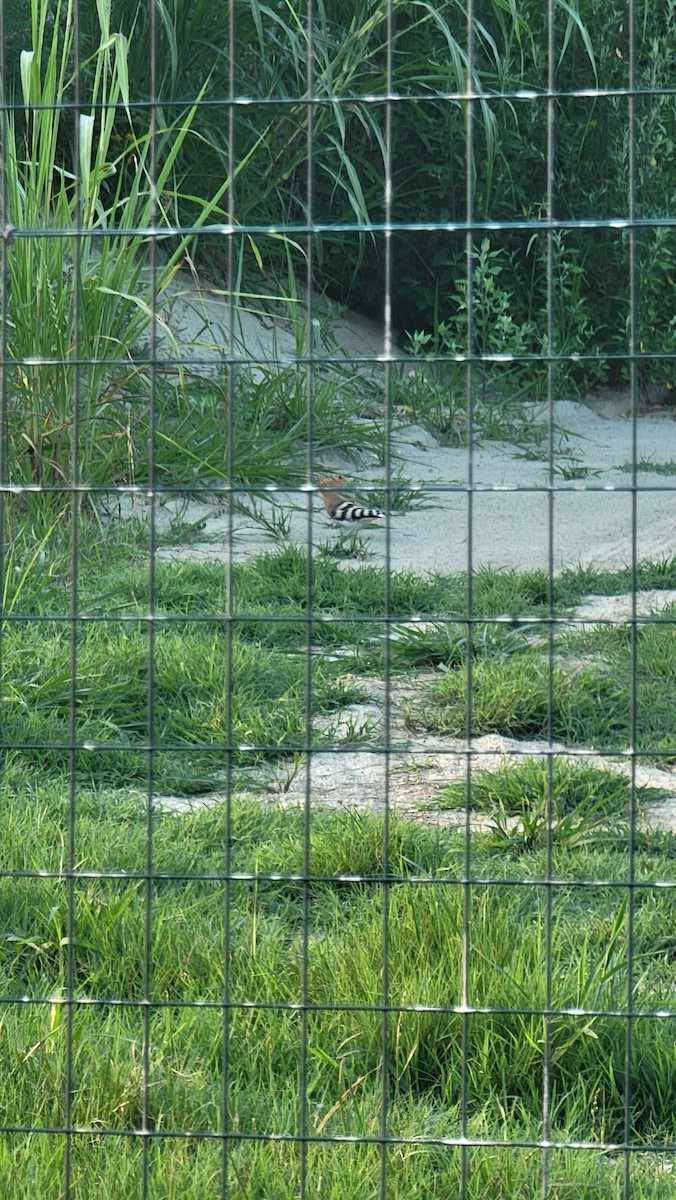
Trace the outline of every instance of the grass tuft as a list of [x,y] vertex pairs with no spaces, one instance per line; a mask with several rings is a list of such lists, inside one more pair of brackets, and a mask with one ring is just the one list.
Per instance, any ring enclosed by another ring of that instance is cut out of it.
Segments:
[[[583,763],[575,763],[559,758],[553,758],[551,764],[544,758],[525,757],[518,762],[492,771],[480,769],[472,778],[471,806],[478,811],[491,813],[499,804],[508,815],[524,815],[547,804],[551,798],[552,812],[561,815],[601,806],[606,818],[626,819],[631,799],[630,781],[622,774]],[[465,809],[467,794],[465,781],[441,789],[436,802],[439,808]],[[638,789],[640,795],[646,798],[663,794],[654,790]]]

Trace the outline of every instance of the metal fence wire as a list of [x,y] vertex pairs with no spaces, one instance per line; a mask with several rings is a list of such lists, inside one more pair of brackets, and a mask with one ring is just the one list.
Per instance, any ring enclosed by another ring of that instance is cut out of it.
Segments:
[[[570,3],[294,4],[6,0],[0,11],[2,140],[1,696],[2,720],[0,1173],[6,1198],[234,1198],[673,1196],[676,1094],[673,888],[674,640],[671,500],[676,472],[670,399],[674,355],[676,16],[673,5]],[[336,298],[371,314],[356,350]]]

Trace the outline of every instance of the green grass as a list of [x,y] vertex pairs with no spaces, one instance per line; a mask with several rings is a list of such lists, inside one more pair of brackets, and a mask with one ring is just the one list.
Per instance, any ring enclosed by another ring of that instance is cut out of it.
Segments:
[[[223,622],[173,623],[155,629],[152,647],[147,623],[113,620],[84,625],[77,641],[76,708],[75,739],[82,749],[77,756],[78,775],[84,780],[112,785],[144,780],[147,772],[147,755],[141,748],[152,739],[157,787],[200,792],[221,778],[227,761],[225,746],[234,743],[234,764],[260,762],[265,756],[289,753],[306,742],[305,665],[303,658],[264,648],[234,636],[230,645]],[[27,764],[43,773],[66,772],[70,763],[71,643],[69,627],[61,622],[11,624],[4,637],[4,745],[27,747],[19,751]],[[361,697],[360,689],[338,678],[343,667],[323,660],[312,664],[314,714],[330,713]],[[152,717],[147,704],[152,685]]]
[[473,623],[469,637],[467,623],[439,622],[425,622],[420,625],[413,623],[390,626],[392,657],[395,666],[425,667],[442,664],[447,667],[454,666],[466,661],[469,652],[474,657],[481,655],[494,655],[501,656],[522,651],[526,644],[521,631],[501,623]]
[[[372,1138],[380,1129],[383,1088],[383,874],[388,871],[388,1132],[412,1142],[387,1150],[388,1195],[400,1198],[457,1195],[463,1170],[459,1149],[414,1140],[460,1137],[464,1035],[467,1048],[467,1132],[477,1139],[541,1140],[545,1007],[550,966],[551,1139],[603,1145],[623,1138],[626,1020],[629,989],[636,1014],[671,1008],[675,950],[671,890],[658,885],[673,878],[676,838],[637,833],[631,935],[625,889],[628,878],[628,782],[609,771],[553,760],[551,814],[548,765],[535,761],[474,778],[472,806],[493,816],[493,833],[472,839],[468,857],[462,835],[390,818],[386,861],[383,820],[368,813],[312,811],[308,842],[304,811],[243,798],[179,817],[155,809],[152,818],[152,878],[146,882],[149,850],[146,802],[149,666],[153,636],[154,791],[198,792],[225,786],[226,742],[232,734],[236,771],[275,757],[289,760],[306,734],[306,647],[313,645],[313,714],[331,718],[362,695],[361,675],[383,671],[386,589],[383,569],[365,565],[348,571],[291,547],[234,565],[157,562],[148,574],[148,531],[140,520],[99,525],[85,512],[78,523],[75,750],[71,756],[71,622],[73,528],[62,518],[40,540],[24,522],[8,550],[3,581],[3,774],[0,783],[0,966],[2,994],[0,1056],[0,1124],[59,1128],[65,1121],[68,971],[77,1001],[72,1014],[71,1120],[91,1133],[73,1139],[73,1195],[141,1196],[142,1159],[135,1135],[143,1116],[147,929],[151,972],[149,1123],[157,1132],[193,1131],[194,1137],[167,1137],[148,1149],[150,1195],[199,1198],[219,1195],[222,1145],[197,1136],[222,1129],[224,961],[228,960],[229,1125],[235,1132],[291,1138],[272,1142],[243,1137],[228,1144],[228,1191],[234,1197],[299,1194],[300,1057],[307,1044],[307,1130],[318,1137]],[[389,582],[393,670],[437,670],[418,720],[464,733],[469,644],[473,650],[474,723],[520,735],[548,729],[548,657],[528,636],[549,614],[549,584],[544,574],[485,570],[473,579],[473,638],[467,640],[467,578],[393,573]],[[556,632],[553,731],[580,743],[594,731],[622,749],[627,729],[630,636],[622,628]],[[638,1015],[632,1025],[632,1136],[641,1147],[675,1140],[676,1078],[670,1020]],[[373,1143],[316,1141],[308,1145],[307,1186],[323,1196],[379,1195],[380,1151]],[[0,1146],[0,1171],[12,1196],[58,1195],[63,1186],[63,1140],[54,1134],[7,1135]],[[542,1156],[535,1150],[481,1146],[468,1150],[467,1196],[540,1197]],[[668,740],[676,641],[667,621],[637,630],[640,736],[648,714],[660,715],[662,738]],[[623,1162],[599,1151],[553,1150],[550,1178],[584,1196],[622,1195]],[[572,571],[552,583],[558,612],[591,590],[622,591],[630,575]],[[657,1154],[632,1159],[632,1191],[646,1198],[671,1194]],[[484,1011],[462,1017],[462,949],[466,915],[470,921],[469,1004]],[[674,565],[642,563],[637,575],[652,586],[672,585]],[[69,939],[67,864],[74,861],[72,945]],[[464,805],[464,785],[438,797],[441,808]],[[305,1028],[298,1010],[305,976],[310,1007]],[[68,779],[73,765],[77,785],[72,823]],[[634,960],[631,982],[626,969],[631,936]]]
[[418,715],[423,724],[436,731],[457,735],[465,733],[467,705],[471,699],[472,729],[475,734],[496,733],[519,738],[550,738],[563,743],[618,753],[626,750],[633,742],[641,755],[665,762],[676,762],[676,739],[674,733],[674,692],[676,685],[676,605],[662,610],[658,619],[637,626],[634,659],[630,626],[598,626],[589,632],[567,632],[555,638],[555,656],[551,667],[543,647],[528,647],[508,657],[484,657],[473,664],[470,686],[467,663],[450,664],[431,686]]
[[[150,1067],[149,1120],[155,1130],[213,1132],[222,1127],[223,967],[226,942],[223,871],[228,845],[231,869],[246,877],[229,885],[229,1031],[230,1129],[291,1136],[298,1130],[302,1025],[295,1004],[302,998],[304,812],[237,799],[227,822],[223,806],[181,818],[156,813],[153,823],[154,870],[158,875],[150,885],[152,990]],[[78,1141],[76,1195],[136,1195],[142,1168],[134,1139],[109,1139],[102,1131],[135,1131],[142,1118],[145,891],[147,824],[141,799],[83,791],[76,804],[73,969],[75,998],[101,1001],[73,1008],[72,1121],[97,1133]],[[308,1123],[312,1133],[369,1137],[378,1126],[382,1091],[382,1022],[383,822],[374,816],[313,813],[310,868],[309,903],[307,985]],[[462,1016],[446,1010],[462,1001],[463,839],[391,820],[389,911],[388,1129],[394,1138],[459,1136]],[[544,854],[493,850],[485,841],[473,848],[472,874],[496,882],[471,888],[470,1005],[512,1011],[475,1014],[468,1019],[468,1129],[472,1137],[540,1138],[542,1077],[546,948]],[[58,1002],[68,986],[67,887],[59,878],[12,878],[1,882],[3,925],[0,953],[3,993],[45,1002],[4,1005],[0,1079],[0,1115],[9,1122],[56,1126],[65,1119],[66,1011]],[[627,853],[620,845],[603,851],[582,847],[574,859],[556,850],[552,873],[565,881],[554,894],[551,947],[552,1004],[555,1009],[625,1009],[627,993],[627,913],[622,891],[576,887],[576,878],[626,878]],[[625,1024],[621,1018],[579,1014],[551,1018],[552,1140],[614,1141],[622,1139]],[[1,857],[3,870],[59,870],[67,855],[68,803],[61,789],[32,783],[20,798],[4,789]],[[633,1135],[639,1145],[673,1139],[676,1078],[669,1021],[653,1017],[634,1020]],[[673,945],[670,892],[646,887],[634,895],[635,1011],[651,1011],[672,1001]],[[187,1137],[164,1140],[150,1151],[157,1195],[216,1196],[220,1149]],[[293,1195],[299,1184],[297,1146],[233,1141],[229,1169],[232,1195]],[[390,1196],[448,1195],[459,1186],[458,1152],[439,1146],[407,1146],[387,1158]],[[377,1194],[379,1160],[373,1146],[319,1144],[311,1146],[309,1176],[325,1195]],[[11,1195],[48,1194],[63,1166],[61,1140],[35,1134],[31,1139],[3,1140],[0,1162]],[[487,1148],[473,1150],[470,1197],[482,1197],[497,1171],[504,1198],[539,1196],[540,1154]],[[623,1164],[595,1153],[557,1152],[561,1178],[591,1189],[620,1187]],[[640,874],[654,881],[672,876],[676,845],[670,837],[639,846]],[[636,1158],[637,1195],[659,1195],[662,1183],[655,1161]],[[122,877],[85,878],[87,872],[112,872]],[[339,879],[346,874],[367,876],[372,882]],[[414,1003],[429,1011],[399,1011]]]
[[[307,739],[307,646],[312,645],[313,716],[328,716],[363,697],[359,675],[382,674],[385,649],[385,577],[382,568],[366,565],[346,572],[326,557],[316,557],[309,576],[305,552],[291,546],[233,566],[231,580],[219,562],[157,563],[151,581],[147,565],[148,535],[140,521],[106,526],[104,538],[96,521],[84,514],[79,524],[77,595],[79,622],[73,644],[70,620],[72,564],[71,530],[61,518],[39,542],[26,525],[10,546],[4,578],[3,678],[3,742],[9,753],[41,773],[63,775],[70,765],[72,660],[76,659],[74,731],[78,777],[90,783],[123,786],[145,778],[149,737],[155,746],[154,769],[158,787],[194,792],[221,785],[231,744],[236,767],[294,753]],[[554,737],[569,744],[624,751],[630,741],[630,645],[626,628],[558,634],[551,686],[546,653],[528,639],[549,613],[547,578],[541,572],[519,573],[484,569],[473,580],[474,621],[468,641],[466,579],[463,575],[421,578],[407,572],[393,573],[389,581],[390,661],[395,671],[435,667],[438,673],[415,720],[436,731],[463,735],[466,727],[468,648],[472,650],[472,717],[475,733],[495,732],[517,737]],[[676,627],[667,621],[639,627],[637,635],[637,748],[643,753],[663,751],[676,758],[672,729],[673,691],[676,674]],[[589,590],[619,591],[628,583],[628,573],[604,574],[583,570],[553,581],[559,612]],[[674,562],[640,565],[637,577],[651,587],[674,583]],[[152,660],[152,714],[149,708]]]
[[[554,758],[550,767],[547,760],[525,757],[521,761],[493,771],[480,769],[473,778],[471,792],[473,809],[491,813],[498,805],[509,815],[522,815],[546,805],[551,794],[552,813],[563,816],[573,811],[582,817],[586,811],[600,810],[607,819],[627,819],[631,793],[629,780],[613,771],[600,769],[591,765]],[[468,798],[465,781],[443,788],[437,799],[438,808],[463,809]],[[638,795],[644,797],[654,794],[645,789],[637,789]]]
[[[394,402],[408,419],[422,426],[443,445],[463,446],[468,444],[470,425],[466,375],[464,369],[453,363],[431,362],[413,358],[406,370],[394,373],[392,389]],[[541,449],[548,439],[548,426],[540,414],[534,417],[531,405],[525,406],[524,399],[530,400],[539,390],[533,370],[526,378],[522,369],[505,373],[495,368],[490,386],[475,385],[472,406],[471,426],[473,439],[477,444],[489,440],[502,440]]]
[[[269,484],[298,486],[307,480],[307,444],[310,416],[305,377],[299,369],[289,368],[257,378],[249,368],[239,367],[231,390],[227,381],[157,382],[153,393],[154,419],[148,403],[148,380],[131,378],[120,381],[97,423],[89,414],[82,420],[89,437],[86,455],[83,447],[80,466],[82,482],[91,486],[118,484],[150,485],[151,473],[156,485],[179,492],[182,486],[201,487],[207,501],[232,484],[254,490]],[[343,381],[337,372],[317,375],[312,407],[312,433],[317,474],[330,469],[335,456],[354,460],[356,446],[382,459],[385,446],[383,419],[365,418],[358,380]],[[24,501],[36,523],[42,518],[43,529],[68,502],[67,496],[55,492],[28,496]],[[28,482],[26,454],[16,453],[10,469],[11,483]],[[55,453],[53,434],[44,433],[43,454]],[[20,426],[12,416],[12,436],[20,437]],[[58,478],[69,479],[70,465]],[[335,398],[340,388],[340,404]]]
[[[307,444],[311,440],[317,469],[330,468],[332,456],[355,458],[355,446],[384,458],[384,399],[365,401],[358,376],[339,366],[314,370],[311,401],[306,370],[301,366],[232,365],[207,385],[183,373],[179,346],[166,319],[167,291],[193,235],[176,240],[150,281],[148,227],[177,224],[182,194],[175,164],[191,135],[199,100],[178,106],[151,155],[151,134],[134,128],[129,88],[129,42],[119,33],[110,34],[111,0],[97,3],[96,38],[81,80],[83,108],[95,107],[102,118],[94,136],[94,116],[83,110],[78,123],[78,190],[72,187],[72,149],[63,132],[62,106],[72,98],[68,81],[76,33],[72,5],[32,0],[33,49],[21,58],[22,104],[7,117],[7,219],[25,234],[53,227],[68,231],[80,225],[94,235],[77,242],[79,260],[73,263],[73,238],[18,238],[9,266],[8,354],[16,365],[7,375],[8,482],[18,485],[48,485],[54,490],[29,495],[33,519],[47,525],[70,500],[59,488],[72,482],[76,458],[79,484],[104,486],[112,483],[197,484],[215,488],[223,484],[301,483],[306,477]],[[306,354],[306,321],[299,307],[291,255],[278,309],[289,319],[298,359]],[[172,380],[149,378],[147,338],[156,315],[161,325]],[[192,192],[190,227],[199,228],[223,211],[218,204],[233,182],[225,176],[207,200]],[[86,375],[77,378],[78,420],[72,422],[73,346],[91,363]],[[55,281],[72,276],[81,282],[80,291],[55,287]],[[18,13],[12,8],[11,50],[17,59],[14,39],[28,31],[14,27]],[[201,100],[207,87],[208,67],[194,91]],[[239,344],[238,350],[249,359],[250,348]]]
[[[676,475],[676,462],[670,461],[655,462],[649,459],[641,458],[636,462],[635,467],[637,471],[653,473],[660,475],[672,476]],[[629,473],[634,470],[634,464],[631,462],[625,462],[619,469]]]
[[601,570],[593,566],[564,570],[554,581],[553,587],[555,603],[559,606],[573,605],[589,594],[608,595],[616,595],[631,592],[635,586],[637,590],[668,589],[676,587],[676,556],[668,556],[660,560],[645,560],[637,563],[634,583],[634,573],[630,565],[617,571]]
[[[207,385],[184,373],[181,348],[167,319],[170,284],[191,253],[195,231],[226,214],[220,204],[235,182],[226,172],[207,198],[189,186],[190,233],[176,239],[153,271],[147,230],[180,227],[184,184],[177,165],[193,135],[205,146],[193,123],[209,85],[209,67],[191,73],[192,99],[166,108],[155,143],[129,89],[140,10],[131,22],[130,39],[118,32],[110,0],[98,1],[83,32],[71,3],[30,0],[28,29],[13,4],[2,32],[17,87],[17,107],[10,106],[5,133],[5,203],[7,221],[26,236],[57,228],[63,237],[19,236],[8,264],[8,354],[13,364],[6,377],[4,436],[7,442],[7,480],[14,485],[45,485],[51,490],[31,493],[24,501],[44,527],[71,502],[60,486],[73,483],[76,461],[78,485],[202,483],[205,487],[227,484],[301,483],[306,477],[307,445],[311,441],[318,471],[336,455],[355,458],[355,446],[384,458],[384,403],[366,403],[356,374],[343,367],[315,368],[310,386],[304,366],[231,364]],[[292,328],[298,360],[306,354],[308,321],[299,304],[292,255],[284,237],[288,271],[274,315]],[[72,69],[74,53],[82,52],[81,103],[73,147],[73,129],[65,130],[64,107],[72,102]],[[158,320],[169,381],[148,368],[150,330]],[[266,139],[267,129],[239,156],[235,176]],[[74,349],[90,366],[81,376],[73,364]],[[251,349],[239,342],[237,352],[251,361]],[[170,17],[164,10],[163,32],[169,35]],[[72,396],[78,394],[77,419],[73,419]],[[66,278],[76,281],[73,287],[56,286]],[[87,237],[68,236],[81,227]],[[201,37],[201,55],[210,57]]]
[[[149,739],[155,747],[154,772],[157,787],[196,793],[222,784],[230,744],[234,766],[249,766],[269,758],[291,755],[307,741],[306,650],[312,644],[312,716],[329,715],[363,696],[357,675],[382,671],[385,640],[385,577],[381,568],[363,567],[347,573],[323,557],[313,563],[310,594],[313,620],[308,621],[308,570],[304,553],[292,547],[232,567],[232,620],[228,618],[227,574],[219,563],[157,563],[151,583],[147,565],[147,534],[139,521],[107,527],[103,539],[95,520],[81,518],[77,591],[79,623],[74,645],[69,621],[72,566],[70,530],[62,519],[36,547],[30,529],[13,541],[4,580],[3,683],[3,743],[13,758],[42,773],[64,775],[71,762],[71,702],[74,694],[77,777],[88,783],[122,786],[145,779]],[[399,572],[390,579],[389,603],[391,615],[461,616],[465,586],[461,577],[423,579]],[[395,627],[391,644],[393,663],[400,668],[467,654],[464,624],[439,625],[435,646],[418,645],[416,625]],[[488,572],[477,579],[477,596],[487,612],[499,611],[505,603],[537,609],[543,586],[540,577],[504,577]],[[473,652],[488,654],[499,648],[523,646],[518,631],[488,626],[475,630]],[[326,650],[352,651],[347,675],[345,658],[330,659]],[[73,654],[76,660],[75,691],[71,687]],[[333,737],[329,726],[320,739],[324,744]],[[372,740],[366,728],[362,740]]]
[[[478,769],[471,777],[470,803],[473,811],[485,812],[491,817],[490,840],[492,845],[523,852],[552,844],[576,852],[581,845],[617,843],[618,838],[626,840],[631,813],[632,791],[628,778],[614,771],[554,757],[549,761],[525,756],[521,759],[495,770]],[[462,780],[441,789],[429,808],[464,810],[468,799],[467,781]],[[656,788],[636,787],[635,794],[639,809],[642,802],[664,798],[665,792]]]

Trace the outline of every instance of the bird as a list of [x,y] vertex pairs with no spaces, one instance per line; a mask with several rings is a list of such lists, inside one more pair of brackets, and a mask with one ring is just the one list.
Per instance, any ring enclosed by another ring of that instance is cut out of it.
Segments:
[[332,520],[352,524],[358,524],[369,520],[384,519],[385,514],[375,509],[362,507],[346,499],[338,489],[344,482],[341,476],[320,479],[318,485],[326,511]]

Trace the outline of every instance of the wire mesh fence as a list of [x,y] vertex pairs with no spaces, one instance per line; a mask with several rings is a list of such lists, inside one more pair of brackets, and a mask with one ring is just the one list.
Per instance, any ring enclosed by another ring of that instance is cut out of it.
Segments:
[[491,3],[284,5],[34,0],[0,9],[2,144],[1,430],[2,932],[0,1159],[7,1197],[544,1196],[669,1197],[676,1142],[673,977],[674,562],[670,545],[673,450],[675,96],[674,6]]

